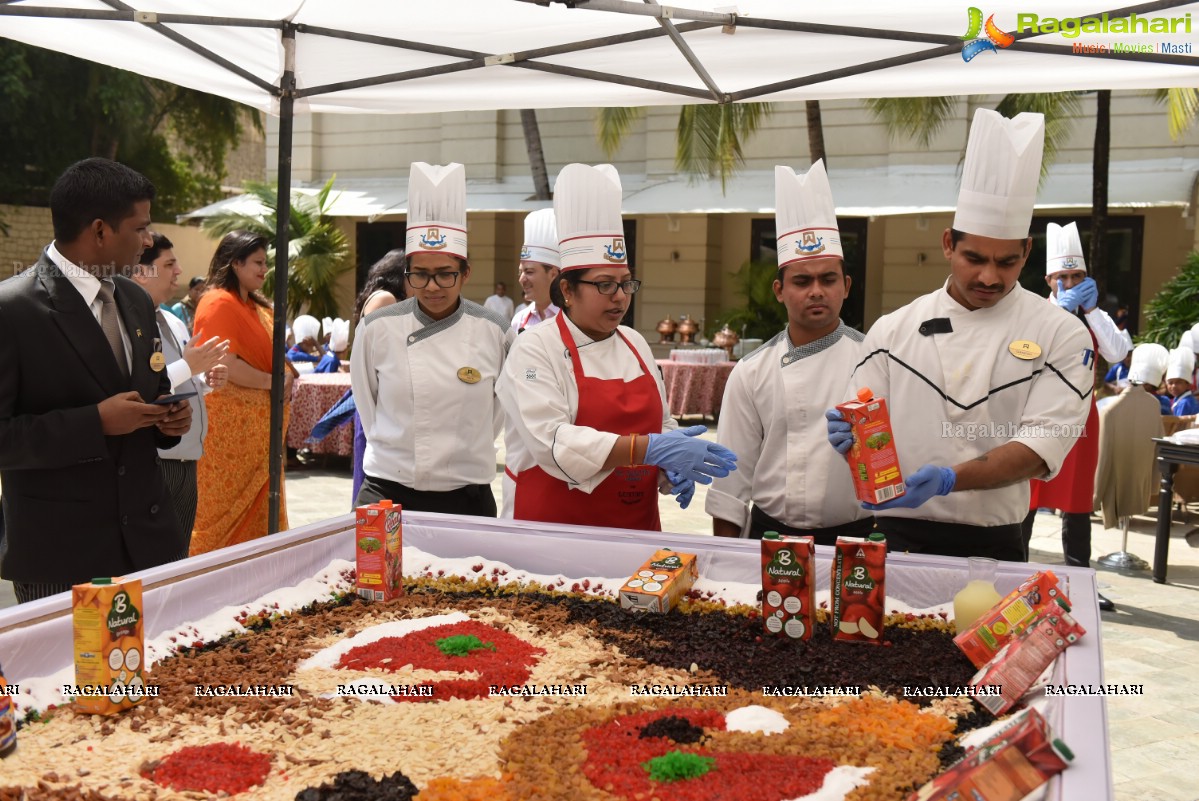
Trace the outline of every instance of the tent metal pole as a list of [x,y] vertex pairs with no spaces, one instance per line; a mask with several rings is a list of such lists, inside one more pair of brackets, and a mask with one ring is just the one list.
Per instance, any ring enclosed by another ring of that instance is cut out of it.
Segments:
[[[696,55],[680,33],[669,19],[658,17],[659,26],[664,30],[688,63],[711,92],[713,100],[719,103],[725,101],[726,97],[701,61]],[[657,6],[656,0],[643,0],[648,5]]]
[[[628,0],[582,0],[573,4],[575,8],[655,17],[659,19],[677,19],[706,22],[726,26],[736,26],[739,16],[735,13],[718,13],[668,6],[650,5],[639,5]],[[536,0],[525,0],[539,4]]]
[[295,88],[295,27],[285,23],[282,32],[284,67],[280,82],[280,123],[278,144],[276,253],[274,275],[273,365],[271,390],[268,509],[268,534],[280,531],[284,453],[284,384],[288,274],[288,257],[290,241],[290,207],[292,151],[293,145]]
[[178,24],[281,29],[283,22],[275,19],[255,19],[166,13],[127,11],[112,11],[13,5],[24,0],[0,0],[0,15],[60,19],[88,19],[121,22],[143,22],[139,17],[153,18],[160,24]]

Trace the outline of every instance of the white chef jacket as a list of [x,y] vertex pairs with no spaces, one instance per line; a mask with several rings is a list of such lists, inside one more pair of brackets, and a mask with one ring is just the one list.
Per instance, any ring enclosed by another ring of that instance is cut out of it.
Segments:
[[514,312],[514,301],[508,296],[502,296],[493,294],[484,300],[484,306],[498,315],[502,318],[507,319],[513,316]]
[[1113,364],[1121,362],[1129,352],[1130,348],[1122,333],[1108,314],[1097,306],[1089,312],[1085,312],[1086,325],[1095,336],[1099,353],[1108,363]]
[[722,401],[717,440],[738,455],[737,469],[726,478],[715,479],[707,494],[705,510],[713,517],[741,524],[743,533],[749,530],[750,502],[772,518],[798,529],[825,528],[849,523],[869,516],[855,497],[851,473],[845,459],[828,445],[825,411],[843,400],[843,386],[860,358],[863,334],[841,323],[833,333],[806,345],[794,347],[786,329],[739,361],[730,375]]
[[[970,311],[949,296],[946,285],[879,319],[868,333],[862,346],[863,359],[852,375],[844,397],[852,398],[860,386],[887,400],[902,474],[908,476],[925,464],[949,466],[973,459],[1007,442],[1021,442],[1039,455],[1050,469],[1046,479],[1054,477],[1086,421],[1092,393],[1094,354],[1091,338],[1078,318],[1017,285],[993,307]],[[1023,481],[1000,489],[956,492],[933,498],[918,508],[877,511],[876,517],[893,516],[981,526],[1019,524],[1028,513],[1029,483]],[[1040,348],[1040,356],[1027,360],[1012,355],[1008,345],[1027,339]],[[953,332],[936,333],[938,319],[948,320]]]
[[[613,472],[601,468],[620,434],[572,424],[578,412],[578,391],[572,361],[555,322],[527,328],[515,341],[496,391],[507,418],[503,516],[512,517],[515,485],[512,476],[539,465],[546,473],[587,494],[593,491]],[[578,349],[580,361],[587,378],[634,380],[643,374],[635,355],[616,333],[601,341],[591,340],[566,317],[566,323]],[[676,429],[678,424],[670,415],[664,384],[647,341],[635,330],[621,325],[619,329],[639,354],[658,387],[662,403],[662,431]]]
[[[495,478],[496,442],[504,419],[493,390],[513,338],[505,320],[470,300],[461,299],[457,310],[438,322],[423,313],[414,297],[372,312],[359,323],[351,359],[351,375],[354,398],[367,441],[363,464],[365,474],[421,491],[448,491],[468,485],[488,484]],[[476,384],[462,381],[458,372],[467,366],[482,374]]]

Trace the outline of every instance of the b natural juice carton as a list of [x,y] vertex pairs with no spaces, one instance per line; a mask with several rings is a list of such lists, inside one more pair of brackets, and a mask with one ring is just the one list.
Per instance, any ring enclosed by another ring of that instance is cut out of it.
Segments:
[[886,542],[882,534],[874,533],[868,538],[838,537],[835,547],[831,578],[832,631],[834,640],[880,644],[884,626]]
[[1045,614],[1071,610],[1071,606],[1054,573],[1049,570],[1033,574],[977,620],[954,638],[955,642],[976,668],[980,668],[988,662],[1009,642]]
[[145,697],[144,664],[144,613],[141,581],[118,578],[95,578],[90,583],[72,586],[72,604],[75,668],[75,707],[82,712],[106,715],[116,714],[137,704]]
[[380,601],[391,600],[403,594],[402,577],[402,507],[389,500],[383,500],[377,503],[360,507],[356,511],[355,539],[356,543],[356,586],[357,594],[367,600]]
[[698,576],[696,556],[692,554],[680,553],[667,549],[659,549],[620,588],[619,595],[622,608],[664,613],[673,608],[681,597],[689,591]]
[[815,600],[815,538],[808,536],[782,536],[774,532],[765,532],[761,543],[762,583],[762,614],[766,633],[805,641],[811,638],[814,624]]
[[841,404],[836,407],[852,427],[853,445],[845,455],[851,470],[856,496],[860,501],[877,504],[891,500],[905,493],[905,485],[901,474],[886,401],[881,398],[875,398],[869,388],[860,388],[857,393],[857,400]]

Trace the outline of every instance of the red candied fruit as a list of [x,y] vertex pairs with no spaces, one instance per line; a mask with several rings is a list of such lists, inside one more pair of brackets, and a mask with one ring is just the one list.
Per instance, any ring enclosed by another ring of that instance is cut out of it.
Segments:
[[238,743],[214,743],[208,745],[184,747],[168,755],[152,769],[144,772],[144,777],[163,787],[174,790],[233,795],[262,784],[270,772],[271,756],[253,751]]

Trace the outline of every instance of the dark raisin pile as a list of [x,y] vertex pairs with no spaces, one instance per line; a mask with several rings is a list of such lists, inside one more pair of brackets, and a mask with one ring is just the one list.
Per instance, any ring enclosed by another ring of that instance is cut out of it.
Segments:
[[325,783],[317,788],[308,788],[299,792],[296,796],[296,801],[411,801],[418,793],[416,786],[399,771],[378,780],[373,779],[370,775],[362,771],[352,770],[337,774],[331,783]]

